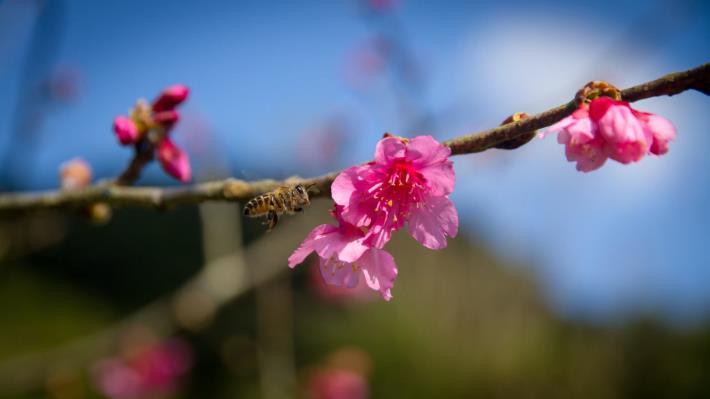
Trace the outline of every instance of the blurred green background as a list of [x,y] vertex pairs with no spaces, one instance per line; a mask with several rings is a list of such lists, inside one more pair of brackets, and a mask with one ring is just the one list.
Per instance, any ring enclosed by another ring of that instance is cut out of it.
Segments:
[[[365,375],[372,397],[451,397],[550,398],[707,397],[710,366],[710,330],[705,326],[686,331],[671,329],[651,319],[641,318],[600,326],[560,319],[546,306],[534,277],[518,265],[503,264],[464,232],[443,251],[426,250],[404,234],[396,235],[390,248],[400,268],[392,302],[384,302],[375,295],[325,296],[312,273],[315,265],[305,264],[290,272],[280,252],[288,253],[315,223],[322,222],[328,203],[320,199],[302,216],[287,219],[268,237],[254,219],[243,222],[249,274],[273,270],[264,283],[226,302],[208,321],[197,324],[162,320],[178,308],[173,307],[143,323],[161,334],[182,336],[194,350],[193,369],[181,379],[175,397],[308,397],[309,377],[316,368],[333,367],[333,353],[355,352],[357,361],[336,361],[334,366],[350,368]],[[93,363],[117,350],[116,343],[83,347],[96,331],[136,327],[117,323],[150,301],[171,294],[211,261],[240,250],[238,243],[228,241],[241,231],[237,205],[216,204],[167,212],[118,210],[110,224],[97,227],[70,215],[49,213],[1,223],[3,242],[0,296],[0,398],[92,398],[97,396],[90,369]],[[52,350],[78,340],[79,344],[60,356],[42,355],[21,364],[26,353]],[[205,234],[217,234],[207,255],[202,240]],[[200,309],[211,308],[197,299],[190,306]],[[227,263],[233,268],[244,267],[238,262]],[[66,353],[84,360],[75,363]]]

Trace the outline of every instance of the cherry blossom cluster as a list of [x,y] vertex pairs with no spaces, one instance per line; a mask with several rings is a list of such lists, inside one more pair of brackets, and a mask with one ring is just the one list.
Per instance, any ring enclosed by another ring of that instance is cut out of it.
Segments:
[[[600,168],[608,158],[624,164],[640,161],[646,154],[662,155],[668,152],[669,142],[676,138],[676,131],[671,122],[660,116],[634,109],[626,101],[621,101],[618,89],[602,82],[591,82],[582,92],[588,91],[573,114],[547,129],[548,134],[558,132],[558,142],[565,145],[566,156],[569,162],[576,162],[577,171],[588,172]],[[602,90],[597,89],[602,86]]]
[[428,135],[408,139],[387,135],[377,144],[374,161],[346,169],[337,176],[332,185],[331,190],[335,206],[332,212],[336,224],[318,225],[288,259],[290,268],[302,263],[309,254],[314,251],[319,255],[321,274],[328,285],[355,287],[362,273],[369,288],[380,292],[385,301],[391,299],[391,290],[398,272],[394,259],[384,248],[394,232],[407,226],[410,234],[425,247],[432,249],[446,248],[447,238],[456,236],[458,229],[458,214],[448,195],[453,191],[455,182],[453,164],[449,159],[451,150]]
[[134,145],[137,151],[150,151],[154,150],[164,171],[171,176],[182,182],[188,182],[191,178],[191,168],[187,154],[174,143],[170,137],[171,130],[179,120],[180,116],[176,109],[178,105],[185,101],[189,93],[189,89],[183,85],[175,85],[165,89],[152,104],[148,104],[143,100],[139,100],[128,116],[119,116],[114,119],[113,129],[121,145]]

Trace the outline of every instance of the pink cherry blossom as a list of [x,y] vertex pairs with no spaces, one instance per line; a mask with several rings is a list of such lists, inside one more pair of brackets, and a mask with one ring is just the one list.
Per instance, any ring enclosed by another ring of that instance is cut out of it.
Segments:
[[546,132],[559,132],[558,142],[564,144],[568,161],[577,162],[577,170],[587,172],[597,169],[603,165],[607,158],[626,164],[639,161],[649,152],[658,155],[665,154],[668,150],[669,141],[674,140],[676,136],[675,128],[668,120],[656,115],[635,110],[626,102],[602,96],[591,101],[589,105],[583,103],[573,114],[548,128]]
[[380,292],[384,299],[389,301],[392,297],[391,292],[397,273],[396,265],[392,256],[385,250],[364,246],[365,235],[360,229],[348,223],[341,218],[338,207],[334,215],[339,222],[338,227],[327,224],[316,226],[289,258],[288,263],[291,268],[303,262],[308,255],[315,251],[320,258],[320,266],[321,274],[326,284],[343,287],[354,288],[358,283],[361,273],[365,280],[366,284],[372,289]]
[[154,112],[159,112],[173,109],[182,102],[185,101],[189,94],[189,89],[186,85],[176,84],[165,89],[153,103],[152,108]]
[[454,190],[455,176],[452,163],[449,159],[450,149],[442,145],[430,136],[419,136],[409,140],[387,136],[378,143],[375,154],[375,160],[364,165],[352,167],[339,174],[332,185],[332,196],[336,204],[343,206],[342,217],[345,221],[358,227],[368,229],[363,244],[377,248],[383,248],[390,238],[393,231],[400,229],[408,221],[410,234],[428,249],[441,249],[447,246],[446,236],[455,237],[458,230],[458,213],[447,195]]
[[133,399],[155,397],[174,391],[180,378],[188,372],[192,362],[190,348],[182,341],[174,339],[134,348],[121,356],[107,358],[98,362],[93,369],[94,373],[95,385],[106,396],[113,399]]
[[113,129],[120,143],[124,145],[132,144],[138,141],[139,137],[139,133],[138,129],[136,125],[130,118],[123,116],[119,116],[114,119],[113,125]]
[[191,168],[187,154],[170,140],[170,139],[166,137],[159,144],[157,150],[157,155],[161,165],[165,172],[182,182],[188,182],[191,178]]

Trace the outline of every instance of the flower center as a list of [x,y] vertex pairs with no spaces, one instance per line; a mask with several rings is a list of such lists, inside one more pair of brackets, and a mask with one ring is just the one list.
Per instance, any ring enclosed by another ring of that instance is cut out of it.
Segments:
[[424,178],[410,162],[403,159],[399,159],[383,171],[382,183],[377,184],[374,188],[373,196],[377,201],[375,209],[380,215],[379,219],[386,224],[393,223],[395,228],[400,227],[407,218],[411,208],[417,206],[422,202],[426,186],[426,182]]

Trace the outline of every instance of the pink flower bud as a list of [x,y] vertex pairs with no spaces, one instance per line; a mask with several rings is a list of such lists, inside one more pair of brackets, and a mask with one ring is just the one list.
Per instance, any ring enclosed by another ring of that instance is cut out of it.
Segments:
[[188,182],[191,178],[191,168],[187,154],[173,143],[170,139],[166,138],[160,142],[158,149],[158,158],[164,171],[175,178],[184,183]]
[[138,141],[139,137],[139,133],[138,129],[136,125],[131,119],[124,116],[119,116],[114,119],[113,125],[113,129],[120,143],[124,145],[132,144]]
[[159,112],[173,109],[187,98],[189,91],[187,86],[178,84],[166,88],[154,102],[152,107],[154,112]]
[[170,130],[179,120],[180,116],[178,112],[173,110],[169,110],[165,111],[157,112],[153,115],[153,121],[158,124],[163,126],[165,129]]
[[60,180],[62,189],[71,190],[84,188],[84,187],[88,186],[92,178],[92,170],[89,164],[81,158],[75,158],[60,165]]

